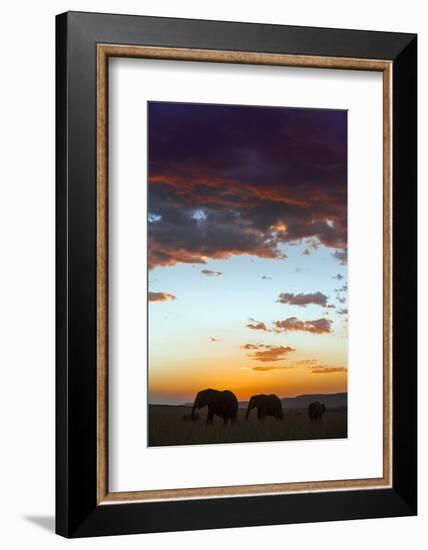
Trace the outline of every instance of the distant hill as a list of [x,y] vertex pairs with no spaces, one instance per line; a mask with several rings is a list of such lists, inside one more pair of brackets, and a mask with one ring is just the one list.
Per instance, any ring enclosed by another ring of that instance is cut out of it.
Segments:
[[[299,408],[307,408],[310,403],[317,401],[324,403],[327,408],[347,407],[347,392],[342,393],[326,394],[305,394],[290,398],[282,398],[281,401],[284,409]],[[239,408],[246,408],[249,401],[239,402]],[[194,403],[186,403],[183,405],[191,407]]]
[[318,401],[325,404],[326,407],[347,407],[347,394],[345,391],[344,393],[326,394],[310,394],[300,395],[293,398],[285,398],[281,399],[283,408],[306,408],[311,402]]

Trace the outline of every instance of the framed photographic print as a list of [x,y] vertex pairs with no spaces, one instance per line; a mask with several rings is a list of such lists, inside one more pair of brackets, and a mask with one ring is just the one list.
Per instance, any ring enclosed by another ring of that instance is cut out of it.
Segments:
[[416,394],[416,35],[408,34],[69,12],[57,17],[57,533],[73,537],[414,515],[417,509]]

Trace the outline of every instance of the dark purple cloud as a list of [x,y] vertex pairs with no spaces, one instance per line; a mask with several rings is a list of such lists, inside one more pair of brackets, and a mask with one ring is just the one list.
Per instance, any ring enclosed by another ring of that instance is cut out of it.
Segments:
[[238,254],[247,254],[267,258],[285,258],[282,244],[305,240],[314,249],[320,244],[334,249],[339,261],[344,261],[340,255],[346,246],[347,176],[347,131],[346,112],[328,110],[162,103],[152,102],[149,107],[149,266],[172,265],[178,262],[202,264],[213,258],[225,258]]

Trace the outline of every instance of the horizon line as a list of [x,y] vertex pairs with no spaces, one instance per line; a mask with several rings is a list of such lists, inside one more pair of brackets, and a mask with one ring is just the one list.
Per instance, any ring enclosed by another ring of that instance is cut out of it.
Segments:
[[[310,393],[298,394],[294,396],[282,397],[278,398],[281,400],[286,399],[295,399],[301,397],[316,395],[329,396],[337,395],[348,394],[348,391],[344,391],[342,392],[330,392],[332,393],[324,392],[318,392]],[[155,402],[148,402],[148,405],[162,405],[179,406],[183,406],[192,402],[188,401],[185,401],[180,403]],[[248,402],[248,398],[247,400],[238,400],[238,403]]]

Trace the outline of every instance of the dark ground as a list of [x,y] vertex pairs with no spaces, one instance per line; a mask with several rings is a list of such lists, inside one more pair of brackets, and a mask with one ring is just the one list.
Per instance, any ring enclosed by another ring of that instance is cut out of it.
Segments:
[[257,420],[256,411],[252,411],[248,420],[245,420],[245,409],[239,409],[237,423],[225,425],[220,417],[214,417],[214,424],[210,426],[205,426],[206,409],[200,410],[200,418],[199,422],[183,421],[183,416],[190,414],[192,408],[184,406],[156,405],[149,405],[149,446],[187,445],[204,444],[302,440],[347,438],[347,408],[328,409],[320,423],[313,423],[309,420],[306,409],[284,409],[284,420],[281,422],[271,417],[267,417],[262,423]]

